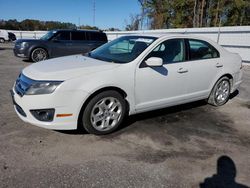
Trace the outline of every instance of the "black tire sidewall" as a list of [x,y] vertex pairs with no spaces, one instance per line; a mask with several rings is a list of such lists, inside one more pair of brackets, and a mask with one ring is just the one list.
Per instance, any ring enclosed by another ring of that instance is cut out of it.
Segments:
[[[108,134],[112,132],[117,129],[122,122],[126,114],[126,104],[125,100],[120,93],[111,90],[109,91],[105,91],[101,93],[98,94],[91,99],[86,106],[83,112],[82,119],[83,126],[86,131],[91,134],[102,135]],[[112,129],[105,131],[100,131],[95,129],[92,125],[91,120],[90,122],[90,117],[92,109],[96,103],[106,97],[113,97],[117,99],[121,103],[122,107],[122,113],[119,121],[116,126],[115,125]]]

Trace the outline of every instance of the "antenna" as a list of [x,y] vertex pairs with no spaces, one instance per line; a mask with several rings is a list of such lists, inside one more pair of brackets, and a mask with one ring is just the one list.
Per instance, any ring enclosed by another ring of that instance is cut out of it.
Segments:
[[93,26],[95,26],[95,16],[96,8],[96,4],[95,0],[93,0]]

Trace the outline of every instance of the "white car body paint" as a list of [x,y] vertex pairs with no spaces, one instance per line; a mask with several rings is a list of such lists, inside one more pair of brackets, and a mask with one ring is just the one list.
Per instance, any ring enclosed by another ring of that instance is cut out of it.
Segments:
[[3,40],[8,41],[9,39],[8,33],[7,30],[0,29],[0,38],[5,39]]
[[[161,36],[156,40],[134,60],[128,63],[122,64],[112,63],[98,60],[80,55],[76,55],[52,59],[37,63],[29,66],[21,72],[29,78],[35,80],[64,81],[53,93],[42,95],[29,95],[19,96],[13,88],[15,102],[21,107],[28,116],[24,117],[17,112],[18,116],[24,121],[45,128],[59,130],[69,130],[77,128],[78,119],[81,108],[91,94],[103,88],[110,87],[115,87],[123,90],[126,94],[126,99],[129,105],[129,115],[162,108],[208,98],[209,95],[214,85],[219,78],[227,74],[232,76],[231,93],[237,89],[242,81],[241,60],[239,55],[231,53],[212,41],[207,39],[188,35],[182,35],[172,36],[169,35],[165,36]],[[164,71],[160,73],[157,71],[157,67],[152,67],[140,68],[139,66],[144,59],[157,45],[166,40],[177,38],[199,39],[207,42],[217,49],[220,54],[220,58],[207,59],[168,64],[163,65]],[[46,109],[48,108],[55,108],[55,114],[74,114],[69,117],[54,117],[53,122],[42,122],[37,119],[28,111],[32,109]],[[217,65],[224,66],[218,68]],[[184,73],[179,73],[179,71],[184,71]]]

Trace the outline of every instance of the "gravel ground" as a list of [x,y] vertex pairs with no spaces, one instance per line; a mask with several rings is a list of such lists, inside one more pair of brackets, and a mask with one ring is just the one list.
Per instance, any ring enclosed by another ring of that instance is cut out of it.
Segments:
[[10,45],[0,45],[0,137],[0,187],[135,187],[201,187],[209,187],[214,182],[218,183],[224,180],[230,184],[250,186],[250,66],[244,66],[244,81],[239,90],[239,94],[235,96],[224,106],[217,108],[208,105],[202,101],[137,115],[128,118],[121,130],[106,136],[96,136],[74,131],[56,131],[44,129],[22,122],[15,113],[10,99],[9,91],[20,71],[31,63],[20,60],[14,56]]

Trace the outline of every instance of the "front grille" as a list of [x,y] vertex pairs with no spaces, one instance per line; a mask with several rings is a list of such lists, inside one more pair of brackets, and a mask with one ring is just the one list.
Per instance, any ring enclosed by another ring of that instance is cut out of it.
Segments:
[[34,82],[35,81],[27,77],[22,74],[20,74],[20,75],[16,81],[15,86],[15,90],[18,95],[22,97],[29,88]]

